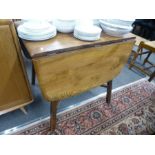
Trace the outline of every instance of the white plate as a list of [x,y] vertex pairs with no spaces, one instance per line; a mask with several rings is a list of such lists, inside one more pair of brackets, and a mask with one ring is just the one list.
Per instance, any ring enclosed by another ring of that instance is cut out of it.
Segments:
[[31,21],[26,21],[28,22],[23,23],[23,27],[28,31],[43,31],[50,28],[51,27],[51,23],[50,25],[49,23],[45,21],[35,20],[29,20]]
[[52,38],[56,36],[56,33],[52,33],[54,34],[43,35],[45,36],[38,36],[40,37],[36,36],[38,37],[34,36],[36,37],[27,35],[19,34],[18,34],[20,38],[31,41],[41,41],[46,40]]
[[24,29],[26,28],[22,25],[20,25],[17,29],[17,30],[19,34],[32,35],[37,35],[35,36],[39,35],[37,36],[44,35],[51,33],[54,33],[56,31],[56,27],[51,25],[48,29],[46,29],[43,31],[38,31],[30,30]]
[[80,40],[87,41],[95,41],[100,39],[100,36],[94,37],[92,37],[80,36],[74,33],[74,37]]
[[39,35],[27,34],[19,33],[22,35],[28,36],[31,37],[42,37],[50,35],[56,34],[56,32],[51,32],[47,34],[45,34],[41,35],[43,34]]

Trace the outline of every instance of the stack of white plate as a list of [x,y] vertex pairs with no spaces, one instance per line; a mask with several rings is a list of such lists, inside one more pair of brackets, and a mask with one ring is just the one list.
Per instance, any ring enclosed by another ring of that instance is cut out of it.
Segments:
[[81,40],[88,41],[92,41],[99,40],[100,38],[102,29],[96,26],[92,25],[77,25],[74,30],[74,37]]
[[54,37],[55,35],[56,37],[56,27],[52,25],[45,21],[27,21],[25,22],[17,28],[18,34],[19,37],[26,40],[36,41],[40,41],[49,39]]
[[101,19],[103,20],[99,20],[101,26],[104,32],[108,34],[109,35],[118,37],[122,37],[124,35],[128,33],[132,30],[132,22],[133,24],[134,20],[125,20],[121,19],[123,20],[115,19]]
[[59,32],[66,33],[70,33],[74,31],[75,23],[76,25],[76,20],[70,19],[56,19],[55,21],[54,19],[54,24],[56,27],[56,28]]

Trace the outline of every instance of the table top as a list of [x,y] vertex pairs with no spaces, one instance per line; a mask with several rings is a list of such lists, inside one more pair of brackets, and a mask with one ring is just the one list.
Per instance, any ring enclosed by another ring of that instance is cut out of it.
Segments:
[[[92,42],[82,41],[77,39],[73,37],[73,33],[68,34],[58,33],[57,36],[51,39],[44,41],[36,41],[38,42],[32,41],[27,41],[23,39],[20,39],[27,50],[31,58],[46,56],[50,54],[66,52],[67,51],[75,50],[83,48],[92,47],[100,45],[106,45],[114,43],[120,43],[126,40],[129,40],[135,38],[135,45],[138,46],[139,46],[140,42],[142,41],[154,48],[155,48],[155,41],[150,41],[144,38],[131,33],[130,33],[126,35],[121,38],[117,37],[113,37],[106,34],[102,32],[102,34],[100,40]],[[15,22],[16,27],[17,27],[23,22],[18,22]]]
[[152,47],[153,48],[155,48],[155,41],[149,41],[144,44],[146,44]]
[[46,56],[50,54],[60,53],[64,52],[69,51],[86,48],[91,47],[93,47],[103,45],[107,45],[115,43],[120,43],[125,41],[130,40],[135,38],[135,36],[131,34],[128,34],[120,38],[116,37],[109,36],[102,32],[101,37],[99,40],[91,42],[86,41],[82,41],[77,39],[73,37],[73,33],[68,34],[58,33],[57,36],[51,39],[44,41],[27,41],[22,39],[22,41],[25,47],[29,53],[30,57],[33,58]]

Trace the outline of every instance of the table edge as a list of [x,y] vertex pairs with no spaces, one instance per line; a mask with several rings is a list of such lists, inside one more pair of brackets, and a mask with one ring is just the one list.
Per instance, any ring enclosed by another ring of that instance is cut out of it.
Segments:
[[82,45],[73,47],[69,47],[61,49],[58,49],[50,51],[45,52],[32,55],[31,56],[32,59],[37,58],[46,57],[46,56],[58,54],[67,52],[77,50],[88,48],[103,46],[104,46],[117,43],[122,43],[127,41],[134,40],[137,38],[135,37],[131,37],[127,38],[123,38],[116,40],[112,40],[104,42],[95,42],[91,44]]

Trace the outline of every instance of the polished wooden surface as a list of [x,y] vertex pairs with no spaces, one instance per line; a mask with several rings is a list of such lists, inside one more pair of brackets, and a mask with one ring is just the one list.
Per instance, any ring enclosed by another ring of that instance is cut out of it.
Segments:
[[15,29],[12,21],[10,20],[0,20],[0,114],[2,114],[22,107],[28,104],[33,101],[31,93],[30,88],[25,70],[22,58],[19,44]]
[[56,100],[60,100],[67,97],[80,93],[92,88],[103,84],[111,80],[116,76],[117,76],[126,62],[131,52],[134,43],[134,39],[129,39],[131,40],[124,41],[120,43],[113,43],[110,45],[106,45],[95,47],[81,49],[72,51],[73,52],[68,52],[52,55],[47,57],[37,58],[32,60],[34,64],[37,77],[43,94],[46,99],[50,101]]
[[[146,39],[137,35],[131,33],[126,35],[122,38],[114,37],[107,35],[102,32],[102,34],[101,39],[95,42],[91,42],[81,41],[74,38],[72,33],[68,35],[69,34],[58,33],[58,35],[54,38],[50,39],[46,41],[35,42],[31,41],[22,40],[23,43],[26,48],[29,52],[29,55],[33,58],[43,56],[45,56],[52,53],[69,51],[70,50],[74,49],[78,49],[82,46],[86,47],[93,46],[100,44],[107,44],[113,42],[119,42],[123,40],[128,38],[135,37],[135,45],[138,47],[141,41],[145,42],[149,42],[150,41]],[[17,27],[23,23],[21,21],[17,21],[16,23],[15,21],[16,27]]]
[[37,42],[31,41],[22,40],[24,45],[28,51],[30,56],[33,58],[45,56],[56,53],[67,52],[74,50],[82,49],[92,47],[103,45],[106,45],[114,43],[118,43],[127,40],[131,40],[129,39],[136,37],[131,34],[128,34],[121,38],[109,36],[103,33],[102,34],[100,40],[93,42],[82,41],[75,38],[74,38],[72,33],[70,34],[68,34],[58,33],[57,36],[51,39],[45,41],[41,41]]

